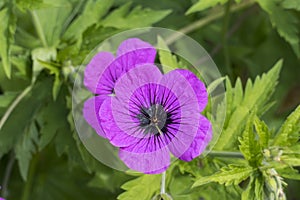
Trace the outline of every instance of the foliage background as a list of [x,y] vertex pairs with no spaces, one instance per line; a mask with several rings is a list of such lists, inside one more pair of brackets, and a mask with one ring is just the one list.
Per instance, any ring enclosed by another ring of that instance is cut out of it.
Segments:
[[[203,45],[210,54],[226,79],[227,99],[226,123],[222,135],[213,152],[205,158],[198,158],[191,163],[175,162],[168,171],[167,190],[176,199],[284,199],[283,191],[289,199],[299,199],[300,176],[297,171],[300,165],[299,125],[300,117],[300,110],[298,106],[300,101],[300,46],[300,2],[296,0],[189,0],[184,1],[164,0],[141,1],[106,0],[0,0],[0,117],[0,174],[1,196],[11,199],[33,200],[94,199],[149,199],[159,192],[160,184],[160,175],[140,175],[115,171],[94,160],[84,148],[75,133],[70,112],[70,94],[74,77],[74,73],[85,57],[99,42],[114,34],[131,28],[151,26],[170,28],[187,34]],[[284,122],[288,115],[295,109],[297,110]],[[268,74],[258,77],[269,70]]]

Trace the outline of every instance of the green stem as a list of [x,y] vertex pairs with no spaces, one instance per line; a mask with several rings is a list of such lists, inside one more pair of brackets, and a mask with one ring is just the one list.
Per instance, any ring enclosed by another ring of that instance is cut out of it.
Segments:
[[230,59],[228,45],[227,41],[228,25],[229,27],[230,14],[231,0],[229,0],[224,10],[225,14],[224,19],[222,31],[222,42],[224,55],[225,65],[227,72],[230,77],[232,77],[232,72]]
[[8,192],[8,184],[11,174],[14,164],[15,160],[15,156],[13,152],[11,152],[9,160],[5,171],[4,178],[2,184],[2,197],[7,198]]
[[244,157],[242,153],[238,152],[234,152],[220,151],[211,151],[206,155],[213,157],[225,157],[236,158],[240,158],[244,159]]
[[36,154],[31,161],[31,162],[29,170],[28,178],[25,184],[25,188],[24,186],[22,197],[21,200],[29,200],[31,191],[32,191],[33,182],[35,174],[36,169],[38,162],[39,156],[40,155]]
[[166,193],[165,190],[166,176],[166,172],[165,170],[162,174],[161,183],[161,190],[160,194],[162,195]]
[[10,115],[14,109],[19,103],[30,91],[32,87],[33,86],[28,86],[13,102],[9,107],[3,116],[0,121],[0,131]]
[[31,11],[31,13],[33,20],[34,25],[38,35],[44,47],[48,47],[48,46],[44,32],[38,16],[36,12],[37,11]]
[[[167,44],[170,44],[177,40],[185,34],[187,34],[196,30],[212,22],[213,21],[218,19],[224,16],[225,13],[224,10],[219,12],[218,13],[214,12],[204,18],[198,20],[181,29],[180,29],[177,31],[182,33],[171,35],[166,41]],[[253,0],[245,0],[247,1],[242,1],[241,3],[234,5],[230,7],[230,12],[236,12],[248,7],[249,7],[255,3],[255,1]]]

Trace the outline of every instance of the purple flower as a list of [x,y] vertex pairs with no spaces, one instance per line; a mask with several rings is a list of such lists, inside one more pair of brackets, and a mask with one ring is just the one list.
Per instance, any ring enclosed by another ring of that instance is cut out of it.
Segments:
[[0,200],[5,200],[5,199],[0,197]]
[[[131,45],[130,39],[121,44],[127,43],[127,50],[124,50],[126,57],[119,56],[108,64],[100,59],[101,57],[93,59],[85,71],[85,85],[98,96],[86,101],[84,109],[84,116],[89,123],[96,130],[98,134],[107,138],[111,144],[119,148],[119,156],[128,167],[134,170],[146,173],[160,173],[166,170],[170,164],[171,154],[180,159],[186,161],[190,161],[201,154],[211,139],[212,135],[212,130],[210,122],[200,114],[206,106],[208,98],[205,86],[193,73],[187,70],[180,69],[174,70],[164,75],[160,71],[153,63],[156,54],[155,49],[148,44],[136,39],[132,40],[141,45]],[[99,76],[92,70],[109,71],[109,73],[103,73]],[[99,69],[102,63],[106,64],[107,69]],[[148,48],[135,48],[143,46]],[[88,77],[93,74],[95,77]],[[105,57],[101,58],[106,61]]]
[[87,66],[84,72],[84,85],[93,93],[97,95],[89,99],[85,102],[84,106],[83,115],[86,120],[95,130],[100,136],[105,137],[105,135],[102,130],[99,123],[100,121],[98,114],[101,105],[105,99],[114,94],[114,86],[117,79],[129,70],[133,68],[138,65],[146,63],[153,63],[156,55],[156,50],[151,45],[136,38],[132,38],[124,41],[120,45],[117,51],[115,59],[113,54],[109,52],[101,52],[94,56],[90,62]]

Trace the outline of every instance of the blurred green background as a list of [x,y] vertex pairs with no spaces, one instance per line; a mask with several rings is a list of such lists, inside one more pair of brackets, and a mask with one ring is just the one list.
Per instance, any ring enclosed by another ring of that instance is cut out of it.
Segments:
[[[247,80],[268,71],[280,58],[284,60],[279,82],[272,99],[276,104],[262,117],[274,131],[300,102],[300,0],[294,0],[234,0],[154,0],[150,1],[136,0],[129,1],[121,0],[0,0],[0,114],[1,118],[0,129],[0,194],[8,199],[19,200],[113,199],[122,193],[121,185],[135,177],[130,175],[110,169],[92,158],[82,145],[75,131],[70,112],[71,104],[71,94],[74,77],[74,73],[88,53],[107,37],[122,31],[134,28],[152,26],[168,28],[183,32],[197,41],[207,50],[223,75],[228,75],[233,84],[239,76],[244,86]],[[299,181],[287,181],[288,186],[285,190],[289,199],[300,199]],[[184,177],[170,183],[170,190],[175,191],[181,187],[180,182],[185,182]],[[186,196],[177,199],[200,199],[200,196],[189,195],[185,190]],[[218,199],[233,199],[229,195]],[[147,184],[144,191],[140,191],[137,195],[147,190]],[[123,199],[134,199],[128,197]]]

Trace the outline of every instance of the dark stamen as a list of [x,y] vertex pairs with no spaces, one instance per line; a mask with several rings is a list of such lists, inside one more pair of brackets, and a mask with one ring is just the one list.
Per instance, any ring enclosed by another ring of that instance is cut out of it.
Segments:
[[139,126],[144,130],[144,134],[162,134],[165,132],[162,130],[166,130],[165,126],[170,122],[170,116],[164,109],[160,104],[155,104],[148,108],[143,108],[143,106],[140,110],[140,114],[139,114],[136,116],[140,123]]

